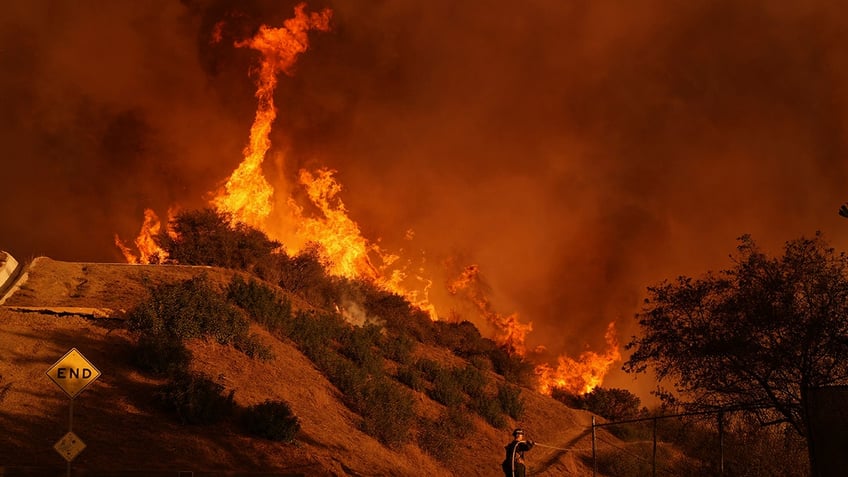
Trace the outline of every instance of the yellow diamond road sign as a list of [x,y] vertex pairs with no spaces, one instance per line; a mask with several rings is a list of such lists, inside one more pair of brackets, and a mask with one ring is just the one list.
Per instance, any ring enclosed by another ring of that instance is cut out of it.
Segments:
[[54,445],[54,449],[63,457],[65,458],[67,462],[71,462],[75,458],[85,449],[86,445],[81,439],[72,432],[69,432],[64,436]]
[[89,362],[76,348],[72,348],[47,371],[47,375],[72,399],[101,375],[100,371]]

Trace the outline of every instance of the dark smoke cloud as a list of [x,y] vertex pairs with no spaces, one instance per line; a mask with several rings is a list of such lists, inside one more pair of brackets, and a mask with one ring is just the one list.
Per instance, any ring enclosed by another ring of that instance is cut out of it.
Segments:
[[[384,246],[425,254],[434,275],[443,274],[443,262],[461,257],[478,264],[492,290],[492,304],[535,324],[528,343],[575,355],[587,346],[600,351],[607,322],[618,319],[622,340],[636,332],[632,318],[646,286],[666,278],[727,266],[737,236],[747,232],[772,251],[785,241],[821,229],[837,248],[846,248],[848,223],[835,212],[848,197],[848,165],[845,160],[848,13],[824,1],[791,6],[763,0],[758,2],[648,0],[637,5],[594,1],[462,2],[392,1],[310,3],[312,11],[329,5],[334,11],[333,32],[312,35],[312,47],[277,90],[278,117],[267,172],[292,181],[298,168],[326,165],[338,170],[344,201],[369,238],[382,238]],[[255,106],[249,70],[254,54],[231,46],[263,24],[280,25],[291,13],[294,2],[196,2],[18,2],[0,19],[0,93],[3,97],[2,137],[6,183],[0,207],[2,245],[18,255],[44,254],[74,260],[118,259],[111,235],[134,236],[144,207],[197,206],[237,166]],[[209,43],[214,27],[221,22],[222,42]],[[436,281],[435,298],[448,300],[441,281]],[[411,243],[402,239],[409,228],[417,232]]]

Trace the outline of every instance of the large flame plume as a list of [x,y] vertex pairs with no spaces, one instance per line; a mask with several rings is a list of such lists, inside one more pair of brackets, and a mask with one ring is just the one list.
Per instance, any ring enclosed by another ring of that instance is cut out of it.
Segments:
[[273,98],[279,72],[289,74],[298,56],[308,48],[308,31],[313,29],[321,31],[328,31],[331,12],[328,8],[318,13],[306,14],[305,9],[306,5],[302,3],[295,7],[295,17],[287,20],[282,28],[271,28],[263,25],[252,39],[235,43],[236,47],[249,47],[262,53],[262,60],[258,69],[257,90],[255,94],[258,104],[254,121],[250,131],[250,138],[244,152],[245,158],[227,181],[224,192],[218,195],[212,202],[218,210],[230,213],[234,220],[253,226],[261,230],[265,230],[265,220],[271,213],[271,201],[273,190],[260,169],[271,144],[269,136],[277,112]]
[[[234,220],[256,228],[284,244],[289,254],[294,254],[311,244],[318,244],[329,274],[355,279],[365,279],[406,298],[436,320],[440,316],[428,297],[434,281],[427,277],[422,263],[413,274],[408,271],[411,260],[402,264],[399,256],[388,252],[364,237],[358,224],[348,216],[345,205],[338,196],[342,188],[331,169],[323,168],[313,172],[300,170],[297,185],[307,193],[310,212],[292,197],[275,197],[275,189],[266,178],[262,166],[271,145],[270,134],[278,112],[273,99],[279,73],[290,74],[298,56],[307,50],[309,30],[327,31],[332,13],[328,8],[317,13],[306,13],[304,3],[295,7],[295,15],[280,28],[262,26],[253,38],[235,43],[235,47],[247,47],[261,52],[261,62],[256,71],[258,105],[243,160],[210,202],[217,210],[228,213]],[[465,268],[457,278],[447,283],[448,294],[471,302],[479,316],[495,329],[495,341],[512,353],[527,356],[526,337],[533,329],[532,323],[521,321],[518,313],[502,314],[495,310],[484,285],[477,264]],[[599,385],[610,366],[620,358],[613,324],[607,331],[608,350],[602,354],[584,352],[578,360],[562,356],[556,369],[546,364],[536,368],[540,392],[549,393],[555,387],[562,387],[583,394]],[[153,237],[161,231],[161,225],[153,210],[147,210],[141,232],[135,243],[140,253],[135,254],[116,236],[115,241],[129,263],[156,263],[168,257],[156,245]],[[213,31],[213,42],[221,42],[220,23]],[[409,239],[415,234],[410,231],[406,233]],[[274,210],[275,205],[286,209]],[[287,191],[293,187],[284,184]]]

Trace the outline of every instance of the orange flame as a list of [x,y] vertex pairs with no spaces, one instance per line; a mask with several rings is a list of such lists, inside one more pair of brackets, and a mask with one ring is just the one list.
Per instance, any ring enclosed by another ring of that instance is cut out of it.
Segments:
[[565,356],[558,357],[558,365],[555,369],[547,364],[543,364],[536,367],[536,373],[539,377],[539,392],[549,395],[554,388],[560,388],[574,394],[580,395],[588,393],[601,384],[610,366],[621,359],[618,341],[616,335],[615,323],[611,322],[608,326],[605,337],[608,348],[602,355],[588,350],[581,354],[578,360]]
[[234,220],[264,230],[265,220],[271,212],[271,201],[273,189],[262,173],[261,167],[270,145],[269,135],[277,112],[272,97],[277,84],[277,74],[281,72],[289,74],[299,54],[305,52],[308,46],[307,32],[312,29],[328,31],[331,14],[329,9],[306,15],[304,3],[295,6],[295,17],[287,20],[282,28],[271,28],[263,25],[252,39],[236,43],[235,47],[248,47],[259,51],[262,55],[262,61],[258,70],[258,87],[255,95],[258,100],[257,112],[251,129],[249,142],[244,151],[245,158],[227,181],[224,192],[211,201],[218,210],[230,213]]
[[[285,205],[289,210],[273,212],[274,189],[264,176],[262,166],[271,144],[270,134],[277,112],[273,99],[279,72],[290,74],[297,57],[308,48],[308,30],[328,31],[332,11],[326,9],[318,13],[306,14],[304,3],[295,8],[295,17],[285,21],[282,28],[261,27],[253,38],[235,43],[235,47],[248,47],[261,52],[261,62],[257,72],[257,109],[243,160],[211,202],[217,210],[230,214],[235,223],[243,223],[262,231],[285,244],[290,254],[311,243],[319,245],[329,273],[349,278],[364,278],[406,298],[414,305],[427,312],[433,320],[438,319],[437,308],[428,300],[433,281],[424,277],[423,264],[416,273],[408,273],[409,262],[398,264],[399,257],[386,252],[363,236],[357,223],[348,216],[344,203],[337,197],[342,187],[333,176],[335,172],[325,168],[312,172],[300,170],[298,182],[317,212],[309,215],[292,197],[275,203]],[[602,355],[585,351],[578,360],[560,356],[557,369],[545,364],[537,367],[541,392],[548,393],[555,387],[564,387],[576,393],[586,393],[600,384],[609,366],[621,358],[612,322],[606,334],[609,349]],[[532,329],[532,323],[522,323],[517,313],[503,315],[497,312],[488,298],[477,265],[466,267],[459,277],[448,284],[448,290],[453,296],[460,295],[473,303],[479,313],[496,331],[495,341],[523,357],[526,352],[526,336]],[[147,263],[164,260],[168,256],[152,240],[162,227],[157,216],[148,208],[141,232],[134,242],[139,251],[138,257],[115,236],[115,242],[129,263]],[[213,42],[221,41],[223,22],[215,26],[212,37]],[[276,223],[271,227],[268,220],[272,215],[277,222],[289,220],[284,230]],[[406,239],[412,240],[414,233],[407,230]]]
[[348,217],[344,203],[335,197],[342,189],[333,177],[334,171],[327,169],[319,169],[314,175],[305,170],[300,171],[299,181],[306,189],[310,201],[321,210],[322,217],[304,217],[302,208],[290,199],[290,205],[300,218],[298,225],[297,235],[305,242],[314,242],[320,244],[327,260],[329,273],[348,278],[364,278],[377,281],[381,275],[369,257],[369,252],[379,253],[379,249],[368,242],[361,234],[358,224]]
[[139,254],[135,255],[123,242],[116,233],[114,239],[116,245],[121,251],[128,263],[135,264],[142,264],[157,263],[166,259],[169,254],[158,245],[153,238],[160,233],[161,227],[161,222],[156,213],[151,209],[145,209],[144,214],[144,220],[139,234],[134,243]]
[[495,311],[484,290],[477,264],[465,268],[458,278],[447,284],[450,295],[456,295],[460,293],[474,304],[481,317],[494,326],[499,334],[495,339],[498,344],[505,346],[512,352],[524,356],[526,352],[525,342],[527,333],[532,332],[532,322],[524,323],[520,322],[517,312],[505,316]]

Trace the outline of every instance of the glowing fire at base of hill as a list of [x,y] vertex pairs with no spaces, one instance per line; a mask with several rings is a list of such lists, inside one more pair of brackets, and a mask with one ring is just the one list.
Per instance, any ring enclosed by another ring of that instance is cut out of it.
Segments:
[[[235,43],[235,47],[248,47],[261,53],[261,63],[257,71],[257,109],[243,160],[211,202],[216,209],[231,216],[234,222],[248,225],[283,243],[290,255],[311,244],[317,244],[330,274],[347,278],[368,280],[389,291],[404,297],[414,305],[427,312],[434,321],[439,317],[428,296],[433,282],[425,277],[423,263],[416,274],[408,273],[410,262],[399,264],[399,256],[388,253],[363,236],[357,223],[350,218],[342,201],[337,196],[342,187],[333,176],[335,171],[324,168],[313,172],[300,170],[299,183],[319,213],[311,216],[292,198],[274,201],[274,188],[263,175],[262,165],[270,145],[270,132],[277,112],[273,99],[279,73],[289,73],[299,54],[307,50],[309,30],[328,31],[331,10],[307,14],[303,3],[295,7],[295,17],[285,21],[282,28],[261,27],[253,38]],[[607,332],[608,350],[602,355],[590,352],[583,353],[579,360],[561,356],[556,370],[545,364],[537,367],[541,392],[549,394],[554,387],[563,387],[578,394],[589,392],[601,382],[610,365],[620,357],[612,323]],[[450,294],[471,301],[480,316],[496,330],[495,341],[517,355],[526,356],[525,337],[532,329],[532,323],[522,323],[517,314],[503,315],[495,311],[481,282],[478,267],[473,265],[465,268],[458,278],[447,284]],[[161,230],[161,224],[154,211],[147,209],[140,235],[134,242],[139,254],[134,254],[116,235],[115,242],[129,263],[158,263],[168,256],[153,239]],[[220,23],[213,32],[212,42],[221,42]],[[285,223],[283,231],[278,223],[272,227],[267,223],[271,217]],[[288,210],[273,210],[273,203],[284,205]]]
[[611,322],[608,326],[605,336],[608,348],[602,355],[588,350],[581,354],[578,360],[565,356],[558,357],[558,366],[554,368],[547,364],[543,364],[536,367],[536,373],[539,378],[539,391],[544,394],[550,394],[554,388],[559,388],[571,393],[579,395],[588,393],[601,384],[611,365],[621,360],[620,350],[616,335],[615,323]]

